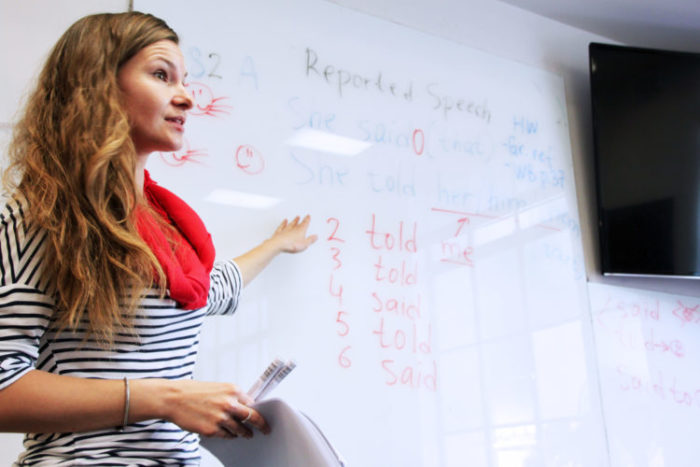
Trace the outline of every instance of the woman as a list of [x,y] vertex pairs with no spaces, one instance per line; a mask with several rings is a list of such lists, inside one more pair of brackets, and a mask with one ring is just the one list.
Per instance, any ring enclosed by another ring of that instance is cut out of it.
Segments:
[[199,461],[198,434],[223,437],[252,436],[252,427],[266,433],[269,429],[264,419],[248,405],[253,402],[235,385],[191,380],[200,326],[206,314],[234,313],[241,289],[280,252],[301,252],[316,239],[306,234],[310,218],[282,223],[271,238],[237,259],[214,264],[214,247],[200,219],[184,202],[152,181],[144,169],[149,153],[180,149],[187,114],[193,104],[184,86],[185,67],[177,36],[163,21],[149,15],[135,13],[93,15],[79,20],[61,37],[48,58],[10,145],[11,166],[5,176],[5,186],[14,188],[0,216],[0,431],[28,432],[18,465],[197,465]]

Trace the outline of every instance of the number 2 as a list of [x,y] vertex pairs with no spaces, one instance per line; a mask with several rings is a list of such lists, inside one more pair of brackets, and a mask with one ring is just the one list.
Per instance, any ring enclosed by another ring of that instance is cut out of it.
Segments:
[[341,238],[337,237],[336,238],[337,231],[338,233],[340,221],[336,218],[331,217],[327,219],[327,224],[330,224],[335,223],[335,227],[330,235],[327,240],[330,241],[336,241],[344,243],[346,241]]
[[209,53],[208,57],[215,60],[215,61],[208,75],[210,77],[221,79],[223,77],[220,75],[215,73],[217,70],[220,64],[221,60],[221,56],[217,53],[211,52],[213,53]]

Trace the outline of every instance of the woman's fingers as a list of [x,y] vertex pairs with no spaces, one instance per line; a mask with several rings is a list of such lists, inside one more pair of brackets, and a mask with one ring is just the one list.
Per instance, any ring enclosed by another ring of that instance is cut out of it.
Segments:
[[254,428],[264,433],[269,433],[270,429],[261,414],[249,407],[254,401],[236,385],[224,383],[212,383],[182,380],[177,382],[178,390],[174,392],[173,402],[169,405],[173,407],[172,413],[167,415],[169,420],[187,430],[209,437],[231,438],[240,436],[245,437],[252,437]]
[[219,430],[210,437],[215,437],[229,439],[234,439],[238,437],[238,434],[228,428],[221,426]]
[[236,423],[244,428],[252,435],[252,433],[248,427],[251,426],[256,428],[260,431],[265,434],[269,433],[270,429],[267,423],[259,412],[251,407],[239,403],[234,405],[231,414],[232,418]]
[[240,436],[246,438],[250,438],[254,435],[250,427],[255,427],[263,433],[268,434],[270,429],[263,417],[255,410],[250,407],[238,403],[233,405],[227,417],[219,423],[219,430],[212,435],[213,437],[232,438]]
[[279,225],[276,230],[275,233],[277,234],[285,230],[286,229],[288,224],[288,220],[286,219],[284,219]]
[[222,430],[234,436],[240,436],[246,438],[252,438],[253,434],[252,430],[232,417],[228,417],[226,420],[221,422],[220,426]]
[[303,251],[318,239],[316,235],[307,235],[307,230],[310,223],[310,215],[306,215],[303,219],[297,215],[290,223],[285,219],[280,225],[276,231],[276,235],[283,239],[282,251],[293,253],[297,253]]

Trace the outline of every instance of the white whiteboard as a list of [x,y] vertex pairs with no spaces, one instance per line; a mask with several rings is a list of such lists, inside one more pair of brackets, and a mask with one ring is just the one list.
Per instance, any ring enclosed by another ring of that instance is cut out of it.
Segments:
[[[198,377],[250,384],[273,356],[294,358],[299,366],[274,394],[315,419],[351,466],[451,466],[606,465],[608,461],[599,401],[571,159],[563,85],[561,78],[316,0],[192,3],[165,1],[136,2],[135,8],[156,13],[168,21],[181,36],[197,107],[188,121],[187,144],[181,153],[154,156],[148,164],[154,179],[185,197],[201,214],[213,234],[220,258],[235,256],[270,234],[282,217],[310,212],[319,241],[304,255],[280,257],[247,289],[243,305],[234,319],[213,318],[203,334]],[[301,146],[296,138],[309,129],[371,144],[354,157]],[[228,200],[234,204],[212,203],[212,198]]]
[[612,465],[688,466],[696,464],[700,449],[693,439],[693,433],[697,430],[700,411],[700,381],[696,363],[700,358],[700,299],[596,284],[590,284],[589,289],[600,370],[600,377]]

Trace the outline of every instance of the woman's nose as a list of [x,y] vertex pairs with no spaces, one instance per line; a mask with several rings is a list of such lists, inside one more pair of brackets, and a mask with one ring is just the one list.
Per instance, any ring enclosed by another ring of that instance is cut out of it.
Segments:
[[176,105],[183,107],[187,110],[191,109],[193,106],[193,98],[188,91],[185,84],[181,83],[177,87],[177,92],[174,98]]

